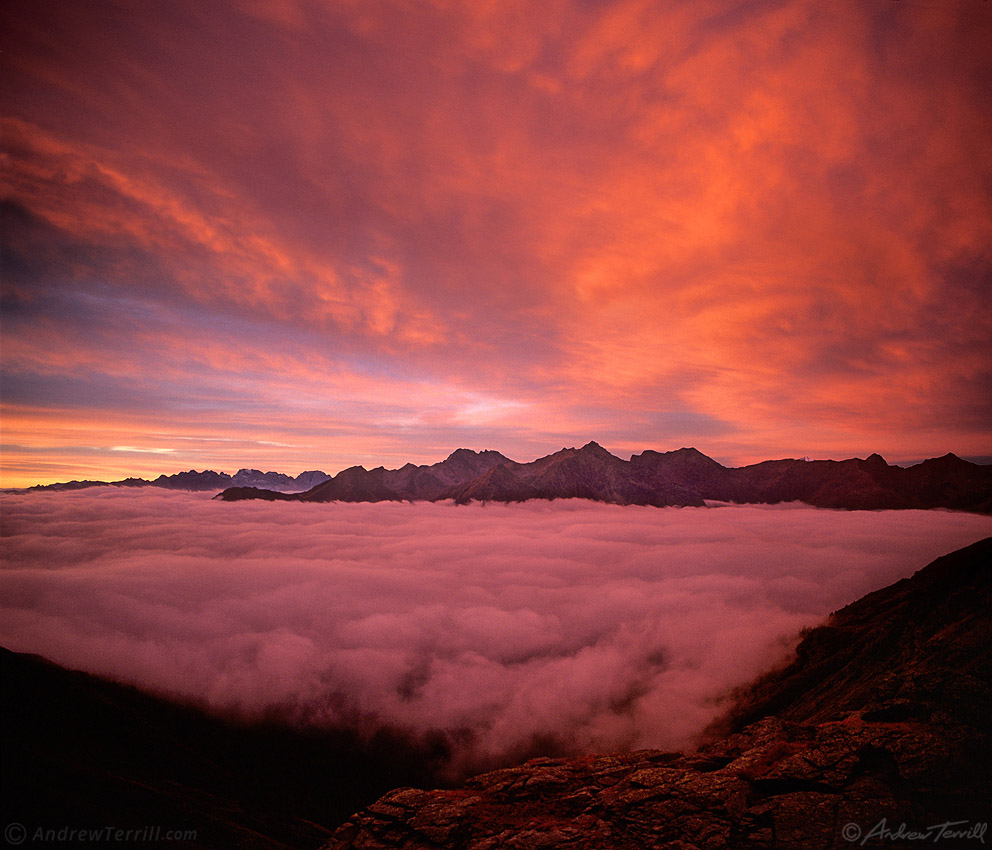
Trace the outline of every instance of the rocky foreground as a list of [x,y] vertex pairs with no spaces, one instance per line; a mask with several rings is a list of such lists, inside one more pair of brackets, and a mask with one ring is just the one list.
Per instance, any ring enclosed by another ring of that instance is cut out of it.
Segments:
[[571,759],[541,759],[476,777],[454,790],[396,789],[350,819],[336,831],[323,850],[453,850],[657,848],[715,850],[722,848],[797,848],[983,846],[992,797],[989,766],[992,753],[992,538],[940,559],[913,576],[847,606],[805,637],[793,662],[737,695],[733,711],[710,734],[710,742],[692,755],[649,751]]

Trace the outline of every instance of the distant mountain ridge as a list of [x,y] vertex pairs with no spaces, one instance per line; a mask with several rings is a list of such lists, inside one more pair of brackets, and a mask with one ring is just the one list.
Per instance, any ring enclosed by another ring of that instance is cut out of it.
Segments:
[[435,501],[451,499],[460,505],[473,501],[517,502],[533,499],[579,498],[624,505],[703,506],[708,502],[761,503],[801,502],[820,507],[840,509],[923,509],[944,508],[992,514],[992,467],[970,463],[950,453],[906,468],[889,465],[879,454],[840,461],[774,460],[737,468],[725,467],[692,447],[666,452],[648,450],[623,461],[593,441],[580,448],[566,448],[528,463],[515,462],[496,451],[457,450],[442,462],[421,466],[409,464],[394,470],[353,466],[304,492],[288,493],[252,485],[232,485],[216,497],[226,501],[257,499],[317,502]]
[[692,447],[665,452],[646,450],[625,461],[593,441],[579,448],[567,448],[527,463],[516,462],[497,451],[459,448],[442,461],[428,465],[407,464],[397,469],[350,467],[333,476],[315,469],[295,476],[244,468],[233,475],[211,470],[182,472],[153,479],[129,478],[118,481],[74,481],[28,488],[32,490],[74,490],[97,486],[134,487],[149,486],[188,491],[222,491],[216,497],[229,502],[249,499],[318,502],[436,501],[452,499],[459,505],[474,501],[516,502],[535,499],[580,498],[622,505],[702,506],[708,502],[759,503],[799,502],[833,509],[951,509],[992,514],[992,467],[968,462],[951,453],[904,468],[890,465],[879,454],[839,461],[780,459],[739,467],[725,467]]
[[81,480],[45,485],[37,485],[26,489],[32,490],[76,490],[99,486],[132,487],[151,486],[174,490],[201,491],[215,490],[226,487],[257,487],[279,492],[299,492],[309,490],[332,476],[320,471],[305,471],[294,477],[276,472],[263,472],[259,470],[242,468],[233,475],[207,470],[200,472],[191,470],[170,475],[161,475],[154,479],[147,479],[131,477],[117,481]]

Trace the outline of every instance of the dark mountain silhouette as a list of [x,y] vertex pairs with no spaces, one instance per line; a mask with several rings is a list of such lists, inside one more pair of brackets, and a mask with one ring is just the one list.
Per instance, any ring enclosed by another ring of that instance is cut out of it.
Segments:
[[78,480],[47,485],[37,485],[26,489],[31,490],[77,490],[100,486],[131,487],[153,486],[171,490],[208,491],[231,487],[240,488],[260,488],[280,492],[297,492],[309,490],[331,477],[322,471],[305,471],[294,477],[275,472],[262,472],[256,469],[243,469],[232,476],[226,473],[207,470],[200,472],[191,470],[170,475],[161,475],[152,480],[130,477],[119,481]]
[[539,490],[523,482],[512,470],[510,464],[500,464],[479,477],[470,480],[449,490],[446,494],[455,499],[457,503],[462,504],[472,501],[523,501],[540,497]]
[[475,452],[460,448],[442,462],[427,466],[407,465],[397,470],[350,468],[306,492],[276,496],[261,488],[231,487],[218,496],[227,502],[251,498],[317,501],[453,500],[460,504],[472,501],[516,502],[531,499],[581,498],[612,503],[663,506],[702,506],[708,501],[746,503],[802,502],[818,507],[861,510],[870,509],[942,508],[992,513],[992,467],[970,463],[950,454],[906,468],[889,465],[880,455],[840,461],[773,460],[738,468],[727,468],[691,447],[663,453],[649,450],[623,461],[593,441],[580,448],[566,448],[528,463],[517,463],[494,451]]
[[340,501],[432,500],[442,498],[454,487],[483,476],[496,466],[512,462],[497,451],[476,452],[459,448],[442,461],[431,465],[417,466],[409,463],[397,470],[386,470],[382,466],[369,471],[358,465],[344,470],[332,479],[301,495],[299,500],[320,502]]
[[459,850],[463,848],[543,848],[559,850],[623,850],[645,847],[697,850],[723,848],[840,848],[853,846],[918,847],[925,843],[957,847],[983,845],[992,787],[988,766],[992,743],[992,538],[938,560],[913,576],[842,609],[798,644],[795,661],[742,692],[728,716],[710,731],[710,743],[690,755],[649,750],[572,759],[544,758],[474,777],[459,788],[429,791],[409,788],[396,789],[340,826],[323,850]]
[[134,487],[152,486],[176,490],[205,491],[222,490],[218,497],[226,501],[250,499],[328,502],[337,501],[359,502],[431,500],[518,502],[533,499],[581,498],[618,504],[665,506],[701,506],[708,502],[762,503],[802,502],[819,507],[845,509],[939,508],[992,513],[992,466],[978,465],[949,454],[905,468],[888,464],[880,455],[840,461],[773,460],[738,468],[727,468],[691,447],[665,453],[647,450],[624,461],[594,442],[579,448],[566,448],[528,463],[514,462],[497,451],[458,449],[442,461],[429,465],[407,464],[398,469],[351,467],[332,477],[321,471],[308,471],[295,476],[242,468],[234,476],[210,470],[182,472],[149,480],[133,477],[114,482],[76,481],[33,487],[29,490],[75,490],[98,486]]
[[[162,475],[152,481],[150,485],[169,489],[199,491],[216,489],[230,485],[233,480],[228,475],[208,470],[201,472],[191,470],[187,472],[181,472],[170,476]],[[281,480],[275,480],[270,487],[277,490]]]
[[380,467],[368,471],[361,466],[350,467],[304,493],[273,495],[260,488],[243,487],[223,491],[218,497],[226,501],[255,498],[318,502],[344,501],[353,502],[366,502],[416,500],[434,500],[450,498],[449,493],[466,483],[485,476],[491,469],[513,462],[495,450],[478,452],[459,448],[444,460],[434,464],[417,466],[409,463],[398,469],[390,470]]

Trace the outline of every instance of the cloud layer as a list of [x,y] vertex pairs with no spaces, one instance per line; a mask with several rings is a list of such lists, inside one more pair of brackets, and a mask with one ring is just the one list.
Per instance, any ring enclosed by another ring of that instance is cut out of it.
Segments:
[[875,450],[895,460],[989,452],[989,278],[992,269],[989,159],[992,14],[984,3],[720,2],[657,5],[643,0],[456,3],[165,0],[151,8],[102,0],[11,0],[3,9],[5,84],[4,462],[7,485],[64,477],[111,478],[206,466],[300,469],[435,461],[456,447],[497,448],[522,461],[593,438],[618,451],[695,445],[717,459],[741,464],[777,456],[863,456]]
[[541,739],[572,751],[644,746],[684,747],[718,711],[718,699],[787,654],[799,630],[861,595],[912,573],[935,557],[992,533],[989,517],[943,512],[832,512],[792,506],[665,509],[608,506],[580,501],[458,507],[448,504],[227,504],[183,492],[95,490],[4,496],[1,644],[224,709],[254,714],[273,709],[302,723],[390,724],[418,732],[444,731],[455,749],[454,770],[472,769],[527,753]]

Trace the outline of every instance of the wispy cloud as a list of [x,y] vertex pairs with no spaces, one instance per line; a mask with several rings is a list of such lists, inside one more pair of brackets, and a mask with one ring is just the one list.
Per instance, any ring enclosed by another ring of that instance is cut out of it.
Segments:
[[[146,445],[151,427],[188,438],[192,405],[205,452],[212,438],[240,439],[237,422],[270,422],[264,442],[300,444],[293,422],[314,429],[305,466],[327,466],[360,450],[385,462],[400,452],[417,461],[462,443],[528,457],[623,429],[628,450],[686,444],[741,462],[794,454],[848,456],[877,450],[894,457],[987,453],[991,327],[986,302],[992,228],[988,193],[992,14],[980,3],[700,3],[674,7],[642,2],[451,3],[171,2],[153,8],[42,0],[6,3],[5,198],[4,352],[5,418],[25,445],[38,421],[86,446],[91,415],[120,433],[119,444]],[[297,471],[297,454],[257,443],[247,462]],[[48,477],[29,456],[12,455],[24,476]],[[99,460],[64,452],[63,463],[98,472]],[[651,426],[682,417],[678,436]],[[463,400],[435,404],[430,387]]]

